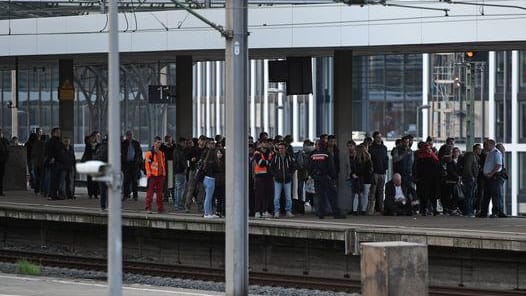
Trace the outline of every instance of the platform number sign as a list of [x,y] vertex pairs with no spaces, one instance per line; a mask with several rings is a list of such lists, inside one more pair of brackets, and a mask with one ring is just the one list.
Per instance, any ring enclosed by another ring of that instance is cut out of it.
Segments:
[[159,85],[149,85],[148,92],[148,102],[151,104],[175,104],[175,86]]

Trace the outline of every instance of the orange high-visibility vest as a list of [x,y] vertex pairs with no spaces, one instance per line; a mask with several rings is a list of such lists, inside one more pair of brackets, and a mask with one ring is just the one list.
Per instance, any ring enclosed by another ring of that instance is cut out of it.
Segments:
[[145,154],[145,169],[148,177],[151,176],[166,176],[165,159],[164,152],[160,151],[154,154],[152,158],[152,151],[147,151]]
[[[254,171],[255,174],[264,174],[268,172],[268,165],[266,166],[260,166],[259,163],[255,162]],[[264,161],[268,160],[269,162],[272,158],[272,153],[269,154],[268,159],[265,158],[264,154],[258,151],[256,151],[255,150],[254,155],[258,154],[261,156],[261,160],[259,161]]]

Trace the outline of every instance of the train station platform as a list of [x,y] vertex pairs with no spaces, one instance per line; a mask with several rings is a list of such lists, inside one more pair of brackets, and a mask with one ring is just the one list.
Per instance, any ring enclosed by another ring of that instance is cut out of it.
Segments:
[[[344,242],[345,254],[360,254],[360,242],[393,241],[423,242],[429,246],[526,252],[526,218],[476,218],[445,216],[414,216],[410,217],[372,216],[349,216],[345,219],[334,220],[328,217],[322,221],[311,213],[290,218],[272,219],[249,219],[249,235],[279,237],[293,239],[326,240]],[[81,192],[76,199],[49,201],[28,191],[13,191],[0,198],[0,217],[28,220],[92,224],[102,225],[107,224],[107,212],[99,209],[99,200],[87,198],[87,194]],[[128,200],[123,202],[123,227],[221,233],[225,231],[224,219],[205,219],[196,213],[186,213],[174,210],[171,203],[165,205],[166,212],[162,214],[150,214],[144,211],[144,193],[140,193],[139,201]]]

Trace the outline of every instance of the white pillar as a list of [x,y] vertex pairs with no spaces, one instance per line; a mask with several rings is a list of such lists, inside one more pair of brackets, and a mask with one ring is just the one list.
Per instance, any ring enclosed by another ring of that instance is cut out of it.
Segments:
[[256,83],[256,64],[255,60],[251,60],[250,63],[250,133],[255,140],[257,140],[256,129],[256,106],[255,99],[256,93],[255,95]]
[[[511,111],[512,113],[511,118],[512,128],[511,141],[514,148],[518,142],[519,130],[518,113],[519,112],[518,105],[518,95],[519,87],[518,83],[519,73],[519,52],[515,49],[512,53],[512,75]],[[515,216],[517,213],[519,182],[518,153],[515,147],[511,153],[511,180],[508,181],[511,182],[511,208],[512,206],[511,214]]]
[[488,137],[494,140],[495,136],[495,104],[496,78],[496,55],[495,51],[489,51],[489,68],[488,72],[489,76],[488,95],[489,100],[488,103]]
[[278,116],[278,129],[277,133],[280,135],[283,135],[284,129],[284,103],[283,96],[284,98],[283,92],[284,90],[283,83],[279,82],[278,85],[278,112],[277,110]]
[[[422,71],[422,106],[429,105],[429,95],[430,67],[430,63],[429,54],[426,53],[422,55],[422,66],[423,64]],[[429,133],[429,108],[421,108],[422,136],[423,141],[428,137]],[[417,121],[417,125],[419,124]]]
[[309,121],[308,128],[308,139],[313,140],[315,136],[316,125],[316,121],[315,102],[316,102],[315,97],[317,92],[316,73],[317,73],[316,68],[316,59],[314,56],[312,59],[312,79],[313,93],[309,95],[308,102],[308,123]]
[[205,128],[206,126],[205,134],[209,137],[211,137],[211,99],[210,101],[211,93],[211,62],[207,60],[206,64],[205,79],[205,90],[206,102],[205,111]]
[[293,106],[292,111],[293,115],[292,126],[292,130],[293,142],[295,142],[295,143],[299,141],[299,127],[298,120],[299,116],[298,111],[298,97],[297,95],[293,95],[292,97],[293,101]]
[[[268,61],[266,58],[264,61],[263,73],[264,72],[263,90],[264,90],[263,96],[264,100],[263,113],[263,117],[264,131],[268,133],[269,131],[269,111],[268,90],[268,78],[269,80],[268,71]],[[268,135],[271,136],[272,138],[272,135]]]
[[221,119],[221,103],[222,85],[221,81],[222,73],[221,63],[220,61],[216,61],[215,66],[216,64],[216,125],[216,130],[215,134],[222,134],[221,125],[222,120]]
[[196,87],[197,107],[197,131],[196,136],[200,136],[203,132],[201,126],[202,128],[202,118],[201,105],[202,85],[202,67],[201,62],[197,62],[197,80]]
[[197,94],[196,96],[197,90],[197,77],[198,77],[196,68],[198,68],[197,63],[192,66],[192,85],[193,83],[192,90],[192,113],[193,111],[192,135],[198,135],[198,126],[197,113],[198,115],[197,108],[197,99],[196,101]]

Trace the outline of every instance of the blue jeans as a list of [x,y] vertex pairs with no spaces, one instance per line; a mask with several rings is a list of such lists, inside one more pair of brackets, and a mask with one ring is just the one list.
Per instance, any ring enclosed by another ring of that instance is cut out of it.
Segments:
[[279,214],[280,210],[280,198],[282,190],[284,190],[286,203],[285,206],[285,211],[287,211],[288,212],[292,210],[291,189],[291,182],[285,183],[281,183],[274,181],[274,212]]
[[465,198],[463,211],[464,215],[474,215],[474,211],[473,207],[474,203],[474,194],[475,184],[474,180],[467,179],[463,179],[463,191]]
[[174,191],[173,198],[174,206],[178,209],[184,209],[183,201],[185,187],[186,183],[186,178],[185,174],[175,174],[175,178]]
[[499,177],[494,177],[492,178],[485,178],[485,184],[484,195],[481,207],[481,215],[486,216],[488,212],[489,202],[491,200],[493,204],[494,210],[493,214],[497,215],[501,213],[504,214],[503,198],[502,193],[502,188],[504,181]]
[[205,176],[203,183],[203,184],[205,191],[204,211],[204,215],[212,215],[214,214],[213,209],[213,198],[215,187],[215,178],[210,178],[212,177]]

